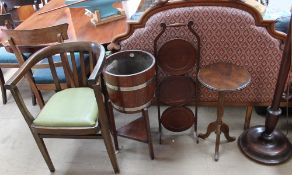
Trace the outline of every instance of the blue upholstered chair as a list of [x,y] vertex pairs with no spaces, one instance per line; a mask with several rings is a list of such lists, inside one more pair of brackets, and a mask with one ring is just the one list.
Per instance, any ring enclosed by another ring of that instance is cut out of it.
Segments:
[[[63,24],[46,28],[28,30],[2,30],[8,38],[9,46],[14,53],[17,59],[19,64],[24,64],[26,58],[24,53],[33,53],[46,46],[62,42],[68,38],[67,32],[68,28],[68,24]],[[53,85],[54,81],[50,71],[47,59],[44,59],[34,67],[31,71],[31,76],[27,76],[29,83],[34,94],[41,94],[35,92],[42,90],[56,90],[55,86]],[[64,72],[61,67],[57,67],[57,74],[61,82],[62,87],[66,86],[66,81]],[[54,63],[58,66],[61,66],[60,59],[60,55],[54,55],[53,58]],[[36,99],[41,108],[43,105],[43,99],[41,95],[36,95]],[[70,65],[75,64],[80,70],[80,62],[78,62],[79,59],[76,54],[76,62],[69,61]],[[87,56],[81,59],[87,59]]]

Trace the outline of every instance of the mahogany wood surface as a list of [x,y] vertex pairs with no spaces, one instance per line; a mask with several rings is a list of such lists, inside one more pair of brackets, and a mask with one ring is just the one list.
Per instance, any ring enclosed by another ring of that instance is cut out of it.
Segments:
[[172,106],[192,103],[196,97],[196,87],[194,82],[192,78],[191,77],[181,76],[170,76],[165,78],[160,82],[159,87],[159,101],[163,104]]
[[[181,39],[173,39],[165,44],[159,49],[157,63],[162,70],[167,73],[173,75],[180,75],[185,74],[191,70],[195,65],[197,60],[193,58],[196,54],[196,50],[192,45],[192,44],[188,42]],[[170,60],[171,57],[171,62]]]
[[[92,41],[97,42],[103,44],[111,42],[114,37],[122,33],[125,33],[127,29],[126,19],[122,19],[96,27],[90,23],[90,17],[86,16],[84,8],[75,8],[73,9],[65,8],[41,15],[39,13],[64,5],[64,0],[52,0],[42,8],[42,9],[35,13],[29,18],[22,23],[16,28],[17,30],[32,29],[41,28],[67,23],[69,24],[69,31],[68,29],[69,41]],[[122,7],[120,3],[115,5],[118,7]]]
[[131,139],[142,142],[146,143],[148,142],[146,128],[144,126],[145,124],[144,119],[145,118],[141,117],[137,119],[124,126],[123,126],[117,130],[117,135],[123,137]]
[[244,88],[249,84],[251,80],[251,76],[244,68],[228,63],[215,63],[217,64],[213,64],[201,69],[200,70],[198,74],[199,81],[205,86],[210,89],[217,91],[233,91],[240,90]]
[[161,117],[161,122],[164,127],[169,130],[175,132],[181,132],[186,130],[192,127],[195,121],[195,117],[193,113],[190,109],[186,107],[179,106],[177,107],[170,107],[166,109],[163,113]]

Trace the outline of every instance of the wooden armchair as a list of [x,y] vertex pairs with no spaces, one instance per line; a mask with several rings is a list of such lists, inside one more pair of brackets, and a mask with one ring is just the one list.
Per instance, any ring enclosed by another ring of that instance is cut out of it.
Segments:
[[[4,34],[8,37],[9,49],[13,51],[17,59],[16,63],[22,65],[27,58],[26,57],[40,49],[48,45],[53,44],[60,43],[67,39],[68,39],[67,31],[68,29],[68,24],[63,24],[46,28],[28,30],[2,30]],[[53,78],[51,75],[47,60],[43,60],[42,65],[38,67],[40,69],[34,69],[33,71],[34,83],[36,84],[35,88],[30,81],[31,87],[33,91],[46,90],[56,90],[55,86],[51,83],[54,83]],[[65,77],[64,72],[61,71],[61,68],[58,68],[57,71],[59,77],[61,77],[61,85],[63,86],[65,81]],[[42,96],[36,96],[37,101],[41,108],[43,104]],[[55,55],[53,58],[54,62],[60,62],[61,59],[59,55]],[[79,61],[77,66],[80,67]],[[33,104],[35,104],[35,100],[33,100]],[[28,76],[28,80],[31,81],[29,77]]]
[[[2,98],[3,104],[6,104],[7,102],[7,98],[6,91],[4,86],[5,82],[3,73],[1,68],[15,68],[19,66],[17,60],[17,59],[13,53],[10,53],[6,51],[4,47],[0,47],[0,85],[2,93]],[[0,15],[0,24],[1,28],[6,28],[10,29],[13,28],[13,22],[10,14],[2,14],[4,15]],[[4,37],[2,33],[0,31],[0,39],[2,39]]]
[[[119,173],[119,168],[117,162],[110,134],[104,103],[105,103],[101,89],[100,80],[100,76],[103,64],[105,60],[105,51],[103,47],[97,43],[87,42],[74,42],[70,43],[64,43],[50,46],[42,49],[29,58],[6,84],[6,88],[10,90],[24,118],[27,123],[40,150],[51,172],[55,170],[42,138],[82,138],[90,139],[103,138],[109,156],[115,173]],[[31,76],[30,70],[42,60],[47,60],[50,66],[51,74],[54,79],[54,85],[59,92],[55,93],[48,101],[39,114],[34,118],[25,105],[17,86],[17,83],[26,76]],[[66,79],[66,88],[61,88],[60,80],[57,74],[57,66],[53,61],[53,56],[57,54],[61,54],[61,65],[65,73]],[[88,66],[83,58],[84,53],[90,55],[90,60]],[[80,61],[82,66],[80,70],[76,67],[76,60]],[[79,58],[74,57],[76,52],[80,54]],[[72,60],[72,64],[69,64],[68,59]]]

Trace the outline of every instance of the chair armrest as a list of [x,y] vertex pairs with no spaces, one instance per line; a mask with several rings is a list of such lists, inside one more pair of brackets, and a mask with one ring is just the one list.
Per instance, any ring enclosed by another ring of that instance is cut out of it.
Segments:
[[29,74],[31,69],[35,64],[33,59],[28,59],[13,75],[5,84],[5,88],[9,89],[9,90],[13,89],[22,78],[24,78],[25,74],[26,76],[28,72]]
[[99,55],[100,55],[95,66],[88,79],[88,84],[91,86],[98,83],[98,79],[102,72],[105,61],[105,50],[102,46],[100,49],[100,51]]

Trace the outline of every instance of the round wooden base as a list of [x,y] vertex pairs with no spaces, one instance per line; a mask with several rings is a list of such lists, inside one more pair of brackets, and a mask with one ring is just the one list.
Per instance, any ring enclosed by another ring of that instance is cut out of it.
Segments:
[[280,164],[283,163],[289,159],[292,155],[292,148],[291,144],[285,135],[278,130],[274,130],[274,132],[269,136],[265,137],[262,133],[266,130],[264,126],[256,126],[249,129],[242,133],[240,137],[238,139],[238,145],[241,150],[245,156],[246,155],[249,158],[259,163],[270,165]]

